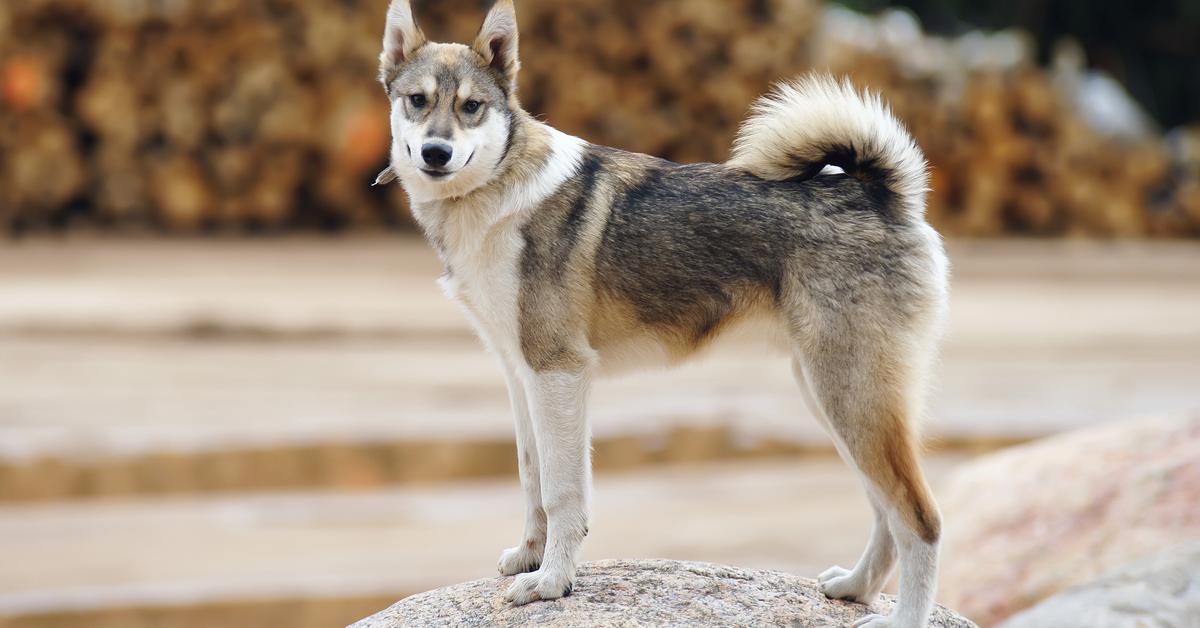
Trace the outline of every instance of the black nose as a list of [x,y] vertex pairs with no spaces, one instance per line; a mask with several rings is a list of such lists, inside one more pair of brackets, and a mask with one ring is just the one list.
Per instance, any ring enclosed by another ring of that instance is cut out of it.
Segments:
[[452,150],[450,146],[444,144],[434,143],[428,143],[422,146],[421,155],[426,164],[435,167],[443,167],[450,161],[452,154]]

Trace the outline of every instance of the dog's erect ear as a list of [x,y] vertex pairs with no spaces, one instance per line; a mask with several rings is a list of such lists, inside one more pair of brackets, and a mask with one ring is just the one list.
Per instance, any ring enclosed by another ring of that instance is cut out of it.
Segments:
[[414,20],[409,0],[392,0],[388,10],[382,50],[380,57],[380,79],[386,89],[397,74],[400,66],[412,57],[413,53],[426,43],[425,37]]
[[482,56],[489,66],[501,73],[508,81],[511,92],[515,87],[519,69],[518,46],[518,28],[513,0],[498,0],[487,15],[473,46],[474,50]]

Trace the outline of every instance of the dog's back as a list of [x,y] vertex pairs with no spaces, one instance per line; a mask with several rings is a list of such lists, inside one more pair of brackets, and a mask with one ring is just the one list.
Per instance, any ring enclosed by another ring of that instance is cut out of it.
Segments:
[[936,316],[946,279],[940,239],[886,181],[893,174],[876,161],[857,168],[848,148],[833,146],[834,160],[819,156],[818,164],[836,160],[851,173],[823,174],[810,164],[798,165],[785,179],[766,179],[737,164],[683,164],[600,146],[587,146],[576,176],[531,215],[525,229],[521,282],[527,297],[523,313],[531,322],[522,327],[540,329],[560,312],[541,312],[546,303],[573,302],[580,325],[586,324],[590,345],[600,353],[604,371],[626,370],[630,364],[607,364],[636,346],[635,367],[648,362],[674,363],[687,358],[748,317],[798,329],[817,323],[807,318],[819,310],[858,310],[859,317]]

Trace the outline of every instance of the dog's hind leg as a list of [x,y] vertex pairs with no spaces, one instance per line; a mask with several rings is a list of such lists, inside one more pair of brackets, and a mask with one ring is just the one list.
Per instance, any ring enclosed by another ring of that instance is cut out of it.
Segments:
[[526,512],[523,537],[518,545],[503,552],[498,562],[498,571],[507,576],[537,570],[541,563],[547,535],[547,518],[542,502],[539,456],[529,405],[524,385],[510,364],[505,363],[506,380],[514,417],[516,437],[519,476],[524,495]]
[[[822,590],[828,597],[870,604],[874,602],[890,577],[896,562],[896,548],[888,523],[887,508],[869,482],[864,482],[874,515],[873,529],[865,550],[853,569],[848,570],[840,566],[832,566],[817,577]],[[851,466],[855,464],[838,435],[834,430],[821,405],[816,398],[801,360],[793,359],[793,374],[810,411],[833,439],[841,457]]]
[[[830,595],[870,599],[886,579],[893,546],[900,556],[901,575],[898,605],[890,616],[868,615],[855,625],[876,628],[886,626],[923,627],[933,606],[941,519],[918,462],[916,438],[911,423],[920,411],[921,384],[927,360],[906,348],[920,343],[906,343],[899,335],[885,335],[834,323],[804,344],[802,356],[803,371],[819,409],[819,415],[827,424],[843,457],[862,474],[877,514],[875,529],[863,558],[853,571],[833,570],[822,575],[822,587]],[[882,538],[890,532],[891,543]]]
[[839,566],[832,566],[817,577],[822,591],[827,597],[859,602],[865,604],[872,604],[886,585],[895,565],[896,559],[896,547],[887,518],[885,507],[879,505],[877,497],[871,497],[874,518],[873,529],[866,548],[855,567],[849,570]]

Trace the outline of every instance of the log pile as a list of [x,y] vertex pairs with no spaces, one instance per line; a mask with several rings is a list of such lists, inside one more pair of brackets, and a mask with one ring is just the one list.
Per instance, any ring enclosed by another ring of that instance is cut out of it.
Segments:
[[976,236],[1025,235],[1070,235],[1116,237],[1167,236],[1200,236],[1200,128],[1177,130],[1173,148],[1161,137],[1111,138],[1088,127],[1073,106],[1066,78],[1034,66],[1032,46],[1021,33],[971,34],[954,40],[924,35],[906,14],[891,13],[874,20],[831,8],[818,29],[817,64],[882,92],[916,136],[931,162],[932,180],[929,219],[946,233]]
[[[386,0],[26,0],[0,3],[0,227],[11,233],[72,228],[205,233],[409,225],[401,188],[368,187],[385,162],[388,142],[387,103],[374,78]],[[523,103],[553,124],[590,140],[685,161],[722,161],[748,104],[772,82],[812,68],[828,68],[884,93],[918,138],[934,166],[930,218],[949,235],[1200,236],[1200,160],[1178,157],[1196,153],[1197,135],[1181,134],[1175,154],[1161,138],[1110,140],[1085,126],[1049,73],[1036,67],[1019,37],[1007,34],[948,40],[926,36],[901,17],[861,18],[810,0],[521,0]],[[476,0],[416,0],[418,19],[432,39],[464,41],[473,37],[487,3]]]

